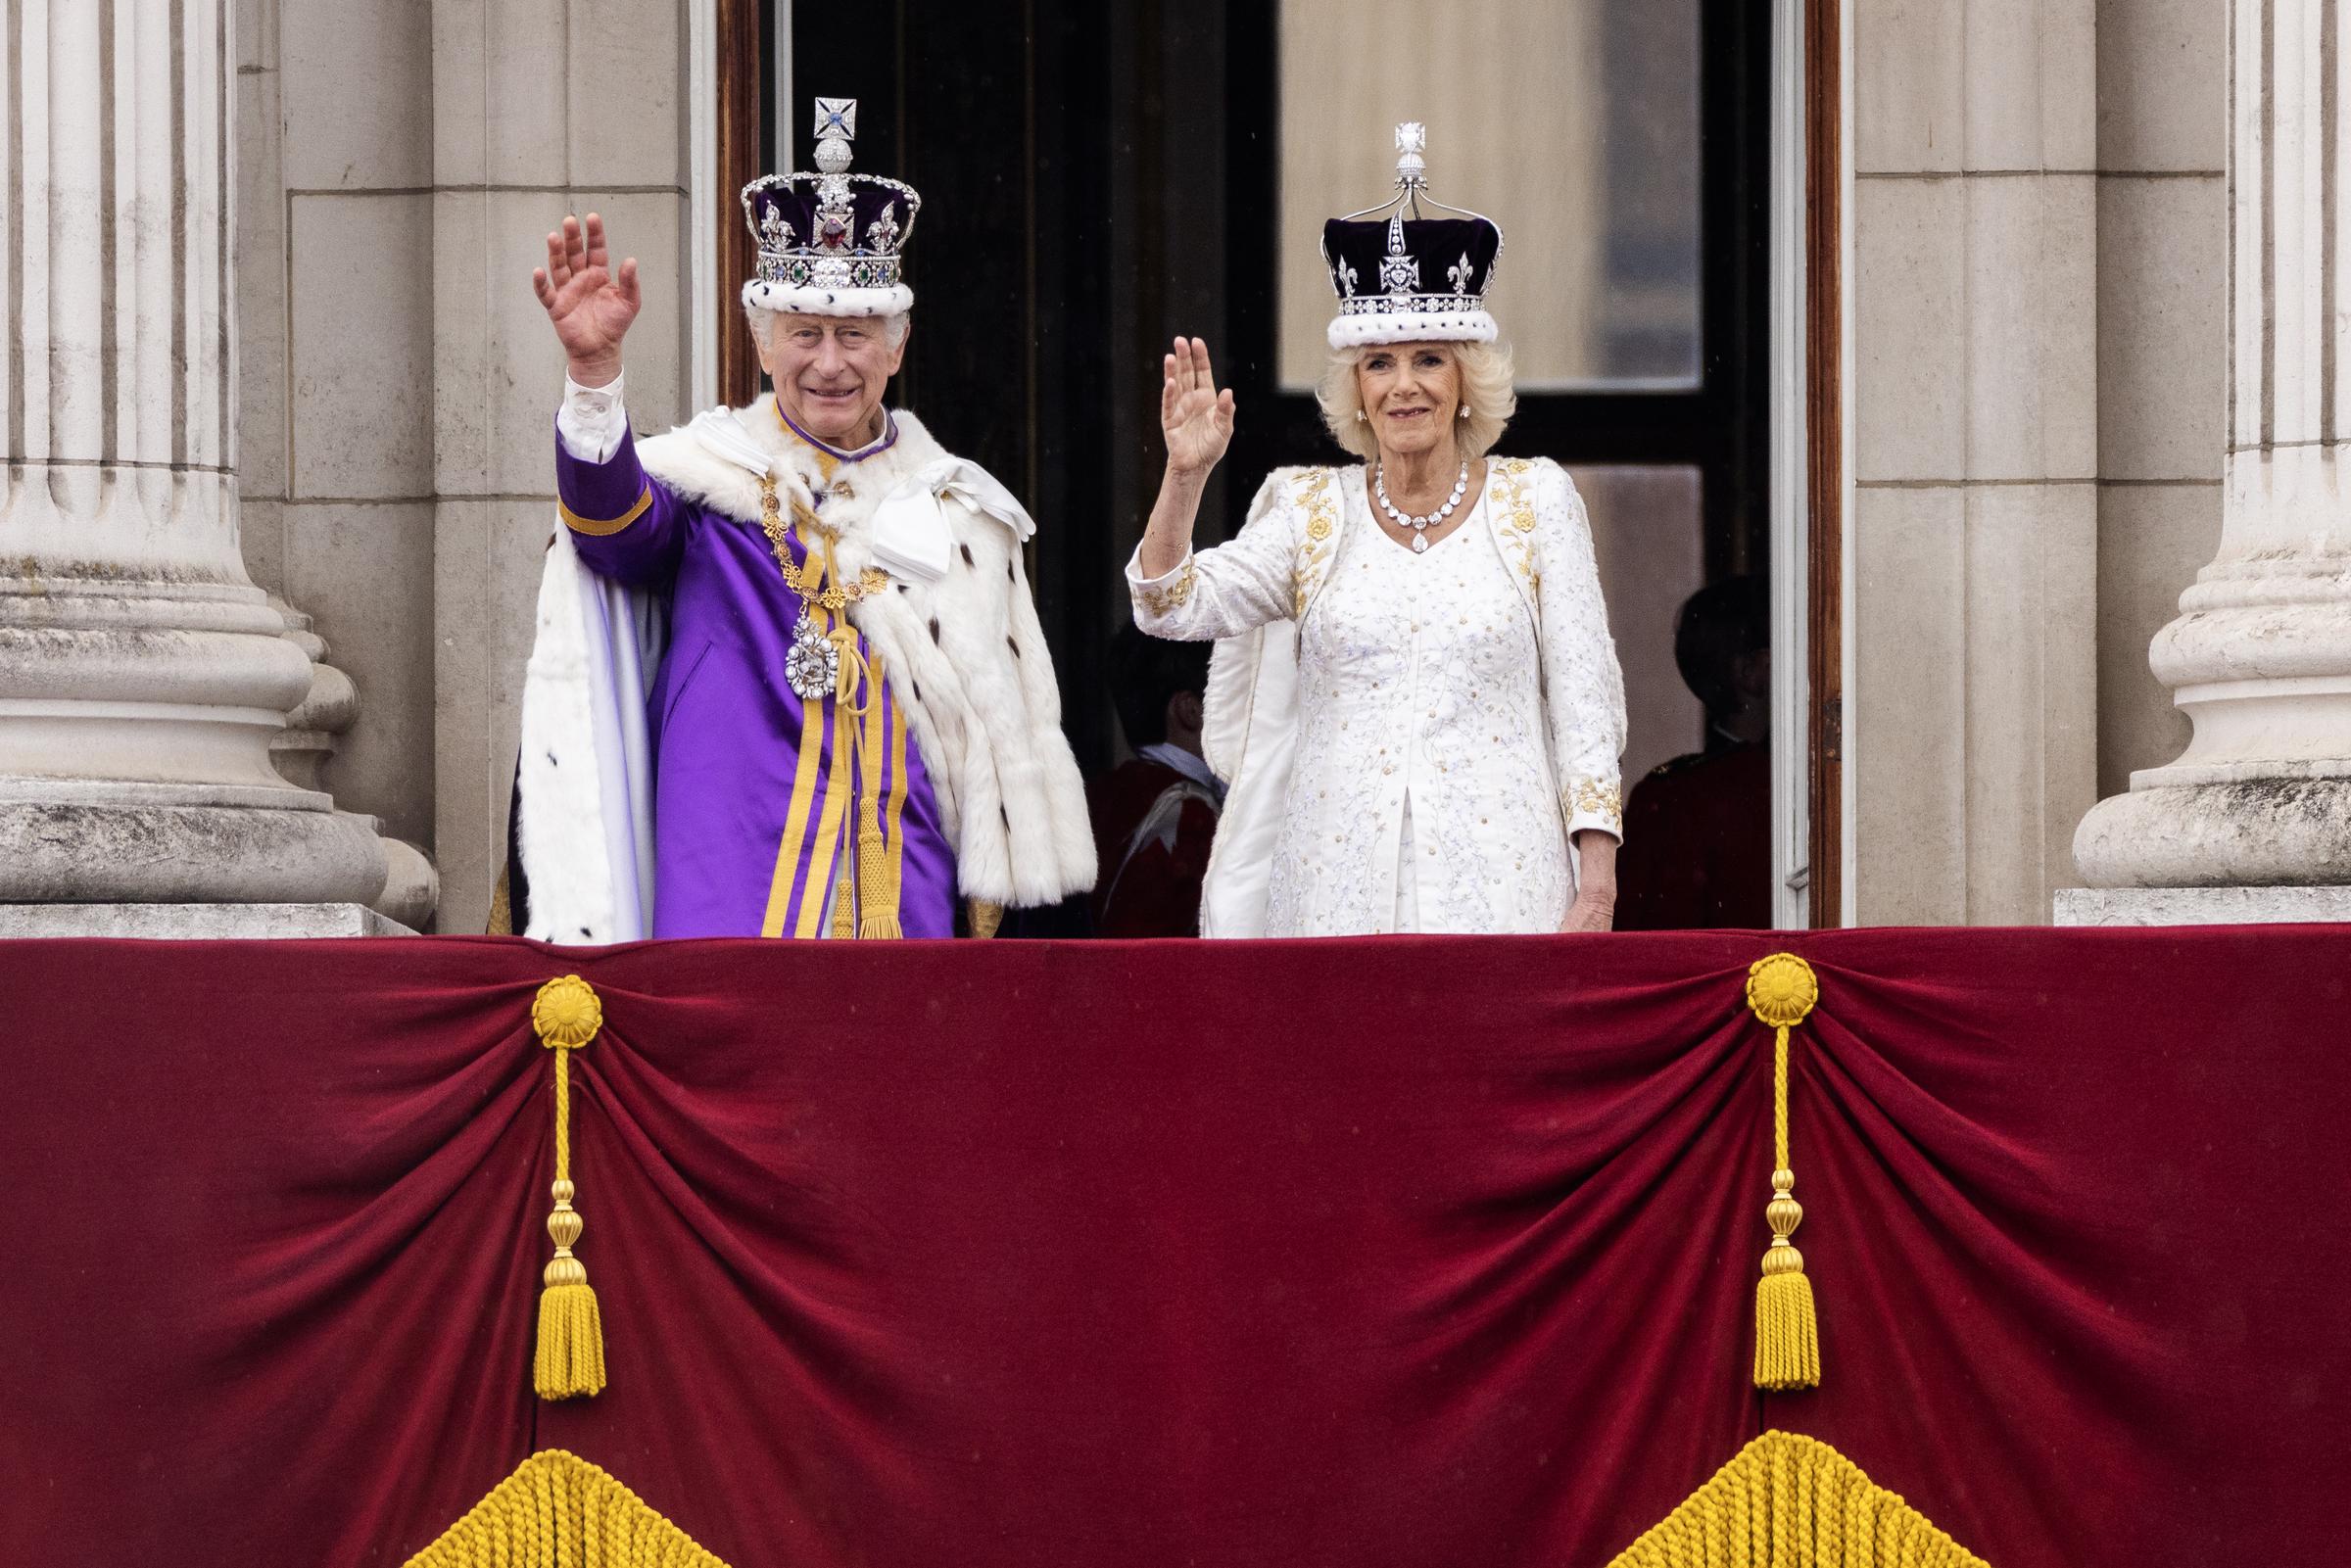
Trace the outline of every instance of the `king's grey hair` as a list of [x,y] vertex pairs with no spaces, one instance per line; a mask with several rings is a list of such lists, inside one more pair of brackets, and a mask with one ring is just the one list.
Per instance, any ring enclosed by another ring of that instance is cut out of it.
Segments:
[[[764,346],[770,345],[775,322],[788,312],[746,303],[744,307],[746,320],[755,340]],[[886,345],[894,350],[904,342],[911,326],[911,311],[901,311],[879,319]]]

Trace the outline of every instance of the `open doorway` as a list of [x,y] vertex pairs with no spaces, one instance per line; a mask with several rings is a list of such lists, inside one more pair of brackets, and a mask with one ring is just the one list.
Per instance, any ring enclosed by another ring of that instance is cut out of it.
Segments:
[[[822,94],[862,99],[857,166],[906,178],[925,192],[924,231],[906,265],[923,307],[899,392],[949,448],[970,454],[1019,493],[1041,523],[1033,576],[1081,766],[1095,773],[1123,754],[1103,656],[1128,613],[1120,574],[1158,483],[1157,358],[1172,331],[1208,338],[1246,413],[1203,517],[1204,544],[1232,532],[1259,476],[1275,463],[1338,461],[1310,396],[1329,291],[1314,249],[1319,218],[1379,201],[1393,166],[1392,122],[1424,121],[1436,193],[1500,220],[1509,240],[1492,305],[1517,351],[1519,410],[1500,450],[1567,464],[1586,498],[1627,686],[1629,825],[1640,831],[1645,780],[1662,779],[1663,826],[1647,824],[1670,875],[1707,835],[1708,885],[1626,889],[1628,926],[1768,924],[1789,865],[1774,868],[1770,730],[1751,711],[1775,652],[1816,673],[1834,622],[1796,648],[1750,647],[1774,566],[1773,466],[1819,466],[1772,441],[1773,93],[1773,10],[1730,0],[1584,0],[1541,9],[1496,3],[1432,10],[1375,0],[1145,0],[1105,8],[1040,8],[1011,0],[908,0],[883,11],[719,0],[721,192],[806,150],[806,130],[781,109]],[[1800,702],[1777,715],[1781,741],[1803,751],[1811,802],[1782,788],[1781,854],[1811,841],[1815,924],[1834,924],[1833,724]],[[1654,876],[1628,847],[1626,880]]]

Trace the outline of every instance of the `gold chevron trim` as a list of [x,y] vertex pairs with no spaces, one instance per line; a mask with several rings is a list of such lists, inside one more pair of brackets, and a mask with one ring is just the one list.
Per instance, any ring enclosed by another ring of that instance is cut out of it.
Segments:
[[1897,1496],[1874,1484],[1863,1471],[1826,1443],[1783,1431],[1767,1429],[1687,1499],[1614,1559],[1609,1568],[1989,1568]]
[[727,1568],[724,1564],[600,1467],[560,1449],[537,1451],[430,1545],[409,1559],[405,1568],[472,1568],[493,1563],[503,1568]]

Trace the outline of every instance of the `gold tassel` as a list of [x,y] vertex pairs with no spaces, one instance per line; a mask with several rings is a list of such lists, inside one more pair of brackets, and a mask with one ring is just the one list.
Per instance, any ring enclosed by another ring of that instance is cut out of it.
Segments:
[[[858,922],[855,937],[862,940],[901,939],[903,934],[899,914],[899,893],[893,856],[888,851],[881,820],[884,788],[884,711],[888,705],[885,699],[883,663],[877,657],[869,668],[866,704],[862,712],[860,816],[856,864]],[[904,749],[903,713],[896,714],[896,767],[902,774]],[[892,802],[893,827],[903,792],[902,781]]]
[[574,974],[547,981],[539,990],[532,1012],[533,1024],[543,1046],[553,1050],[555,1173],[552,1191],[554,1206],[547,1224],[555,1252],[544,1272],[538,1322],[534,1378],[537,1395],[547,1400],[595,1395],[607,1385],[599,1303],[574,1251],[585,1224],[571,1203],[576,1192],[570,1177],[570,1148],[568,1060],[572,1051],[586,1048],[601,1027],[600,1002],[591,986]]
[[852,940],[856,935],[855,903],[853,878],[844,872],[836,884],[835,898],[829,930],[829,940]]
[[1793,1196],[1788,1099],[1789,1030],[1806,1018],[1818,999],[1817,979],[1807,963],[1792,954],[1775,953],[1753,963],[1746,986],[1746,1002],[1761,1022],[1775,1030],[1773,1070],[1775,1164],[1766,1217],[1772,1236],[1757,1286],[1754,1386],[1768,1391],[1787,1392],[1817,1387],[1821,1374],[1815,1304],[1800,1254],[1790,1239],[1804,1211]]
[[476,1568],[495,1563],[510,1568],[726,1568],[721,1561],[603,1469],[563,1449],[544,1449],[535,1452],[429,1545],[410,1558],[405,1568]]
[[1985,1564],[1894,1492],[1884,1489],[1832,1447],[1819,1441],[1775,1429],[1762,1432],[1700,1489],[1615,1558],[1609,1568],[1986,1568]]
[[870,822],[859,832],[858,863],[861,916],[856,934],[859,939],[901,939],[903,934],[895,897],[889,895],[887,856],[883,834],[878,823]]

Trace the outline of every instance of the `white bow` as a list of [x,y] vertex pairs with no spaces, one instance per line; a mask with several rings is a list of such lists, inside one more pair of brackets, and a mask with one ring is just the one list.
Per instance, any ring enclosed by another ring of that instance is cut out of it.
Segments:
[[1010,492],[986,472],[965,458],[947,457],[930,462],[893,489],[877,506],[873,520],[874,561],[896,578],[930,585],[945,577],[953,550],[952,529],[941,502],[949,497],[970,509],[998,519],[1010,528],[1019,542],[1026,543],[1035,532],[1034,522]]

